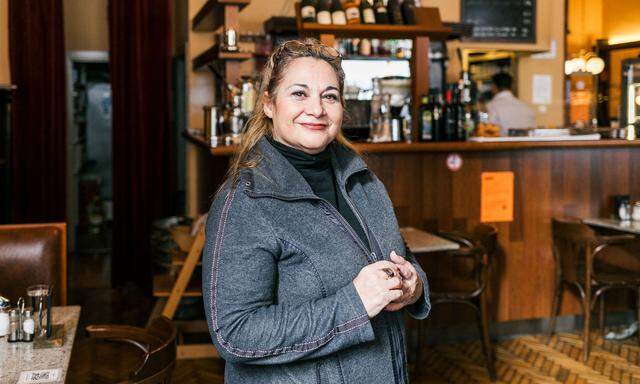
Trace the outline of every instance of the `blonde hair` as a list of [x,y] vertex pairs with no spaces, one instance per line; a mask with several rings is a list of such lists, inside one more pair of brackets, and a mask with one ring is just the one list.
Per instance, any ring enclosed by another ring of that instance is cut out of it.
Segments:
[[[265,136],[272,136],[273,125],[271,120],[264,112],[263,107],[267,97],[274,97],[277,89],[284,77],[289,64],[296,59],[308,57],[322,60],[329,64],[335,72],[338,79],[341,104],[344,108],[343,90],[344,86],[344,73],[341,66],[341,57],[335,49],[322,45],[318,40],[308,38],[301,40],[293,40],[285,42],[276,48],[270,56],[262,71],[259,94],[254,111],[247,123],[238,149],[232,159],[227,178],[234,182],[238,179],[241,168],[254,168],[261,162],[259,157],[249,155],[260,139]],[[359,153],[352,143],[345,138],[340,129],[335,140],[353,152]]]

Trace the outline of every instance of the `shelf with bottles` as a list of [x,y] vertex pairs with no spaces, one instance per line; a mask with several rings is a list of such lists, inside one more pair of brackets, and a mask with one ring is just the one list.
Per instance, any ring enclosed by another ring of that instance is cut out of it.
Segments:
[[307,36],[332,35],[336,37],[354,38],[358,37],[363,38],[396,39],[410,39],[421,36],[428,37],[435,40],[444,40],[448,38],[452,32],[451,28],[442,24],[437,8],[419,7],[414,7],[415,24],[385,23],[351,23],[347,24],[346,21],[350,16],[345,16],[345,24],[327,24],[315,22],[303,22],[301,3],[296,3],[295,6],[298,31],[301,36]]
[[208,0],[197,13],[192,20],[192,30],[199,32],[212,32],[216,30],[224,24],[224,10],[225,6],[238,6],[240,10],[250,4],[251,0]]
[[193,59],[192,63],[192,67],[194,71],[202,70],[206,69],[208,65],[220,60],[241,61],[250,59],[254,56],[252,52],[238,51],[233,52],[221,50],[219,45],[216,44]]

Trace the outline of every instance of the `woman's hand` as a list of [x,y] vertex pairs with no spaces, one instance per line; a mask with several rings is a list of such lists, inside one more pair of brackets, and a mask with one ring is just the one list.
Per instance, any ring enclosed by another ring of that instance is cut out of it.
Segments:
[[389,261],[383,260],[371,264],[362,268],[359,273],[353,281],[356,290],[367,312],[370,319],[379,313],[390,303],[401,298],[403,294],[402,288],[403,284],[398,266],[394,263]]
[[415,303],[421,296],[423,289],[423,283],[412,264],[403,257],[396,254],[395,251],[392,250],[390,258],[399,270],[402,277],[402,296],[388,304],[384,309],[387,311],[396,311],[408,305]]

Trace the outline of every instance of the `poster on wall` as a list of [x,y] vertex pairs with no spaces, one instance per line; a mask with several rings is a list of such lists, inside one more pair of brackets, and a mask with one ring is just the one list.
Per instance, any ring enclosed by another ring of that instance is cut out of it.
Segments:
[[507,171],[505,172],[483,172],[481,175],[481,222],[485,223],[496,222],[513,222],[514,200],[514,173]]

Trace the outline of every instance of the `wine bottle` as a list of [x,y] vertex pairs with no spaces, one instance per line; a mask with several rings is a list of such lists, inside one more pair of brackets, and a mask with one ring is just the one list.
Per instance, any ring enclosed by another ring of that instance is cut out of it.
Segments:
[[333,0],[332,2],[331,11],[331,15],[332,23],[336,25],[346,25],[346,17],[345,12],[341,3],[340,0]]
[[317,23],[326,25],[332,23],[331,10],[331,0],[319,0],[316,10]]
[[402,0],[389,0],[387,6],[388,15],[390,24],[402,25],[405,22],[403,22],[401,6],[400,1]]
[[444,118],[443,140],[448,141],[454,141],[456,137],[457,129],[457,125],[456,106],[453,99],[454,94],[454,90],[450,87],[448,87],[445,94],[445,103],[443,108]]
[[360,10],[358,4],[355,0],[347,0],[344,6],[347,24],[360,24],[361,21],[360,16]]
[[419,132],[419,141],[431,141],[433,138],[433,105],[432,101],[431,96],[423,95],[422,97],[421,104],[419,110],[420,121]]
[[315,0],[303,0],[301,3],[301,7],[300,9],[301,13],[302,21],[311,23],[316,22],[316,7],[317,5]]
[[416,25],[416,20],[415,9],[416,7],[415,0],[403,0],[401,7],[402,15],[404,24],[409,25]]
[[389,24],[389,18],[386,5],[385,4],[383,0],[375,0],[374,7],[374,9],[376,24]]
[[374,24],[376,23],[375,14],[373,7],[370,1],[372,0],[361,0],[360,5],[360,12],[362,20],[362,23],[367,24]]
[[436,90],[433,97],[433,121],[432,125],[433,131],[433,141],[443,141],[445,136],[444,133],[444,122],[443,99],[442,94]]

